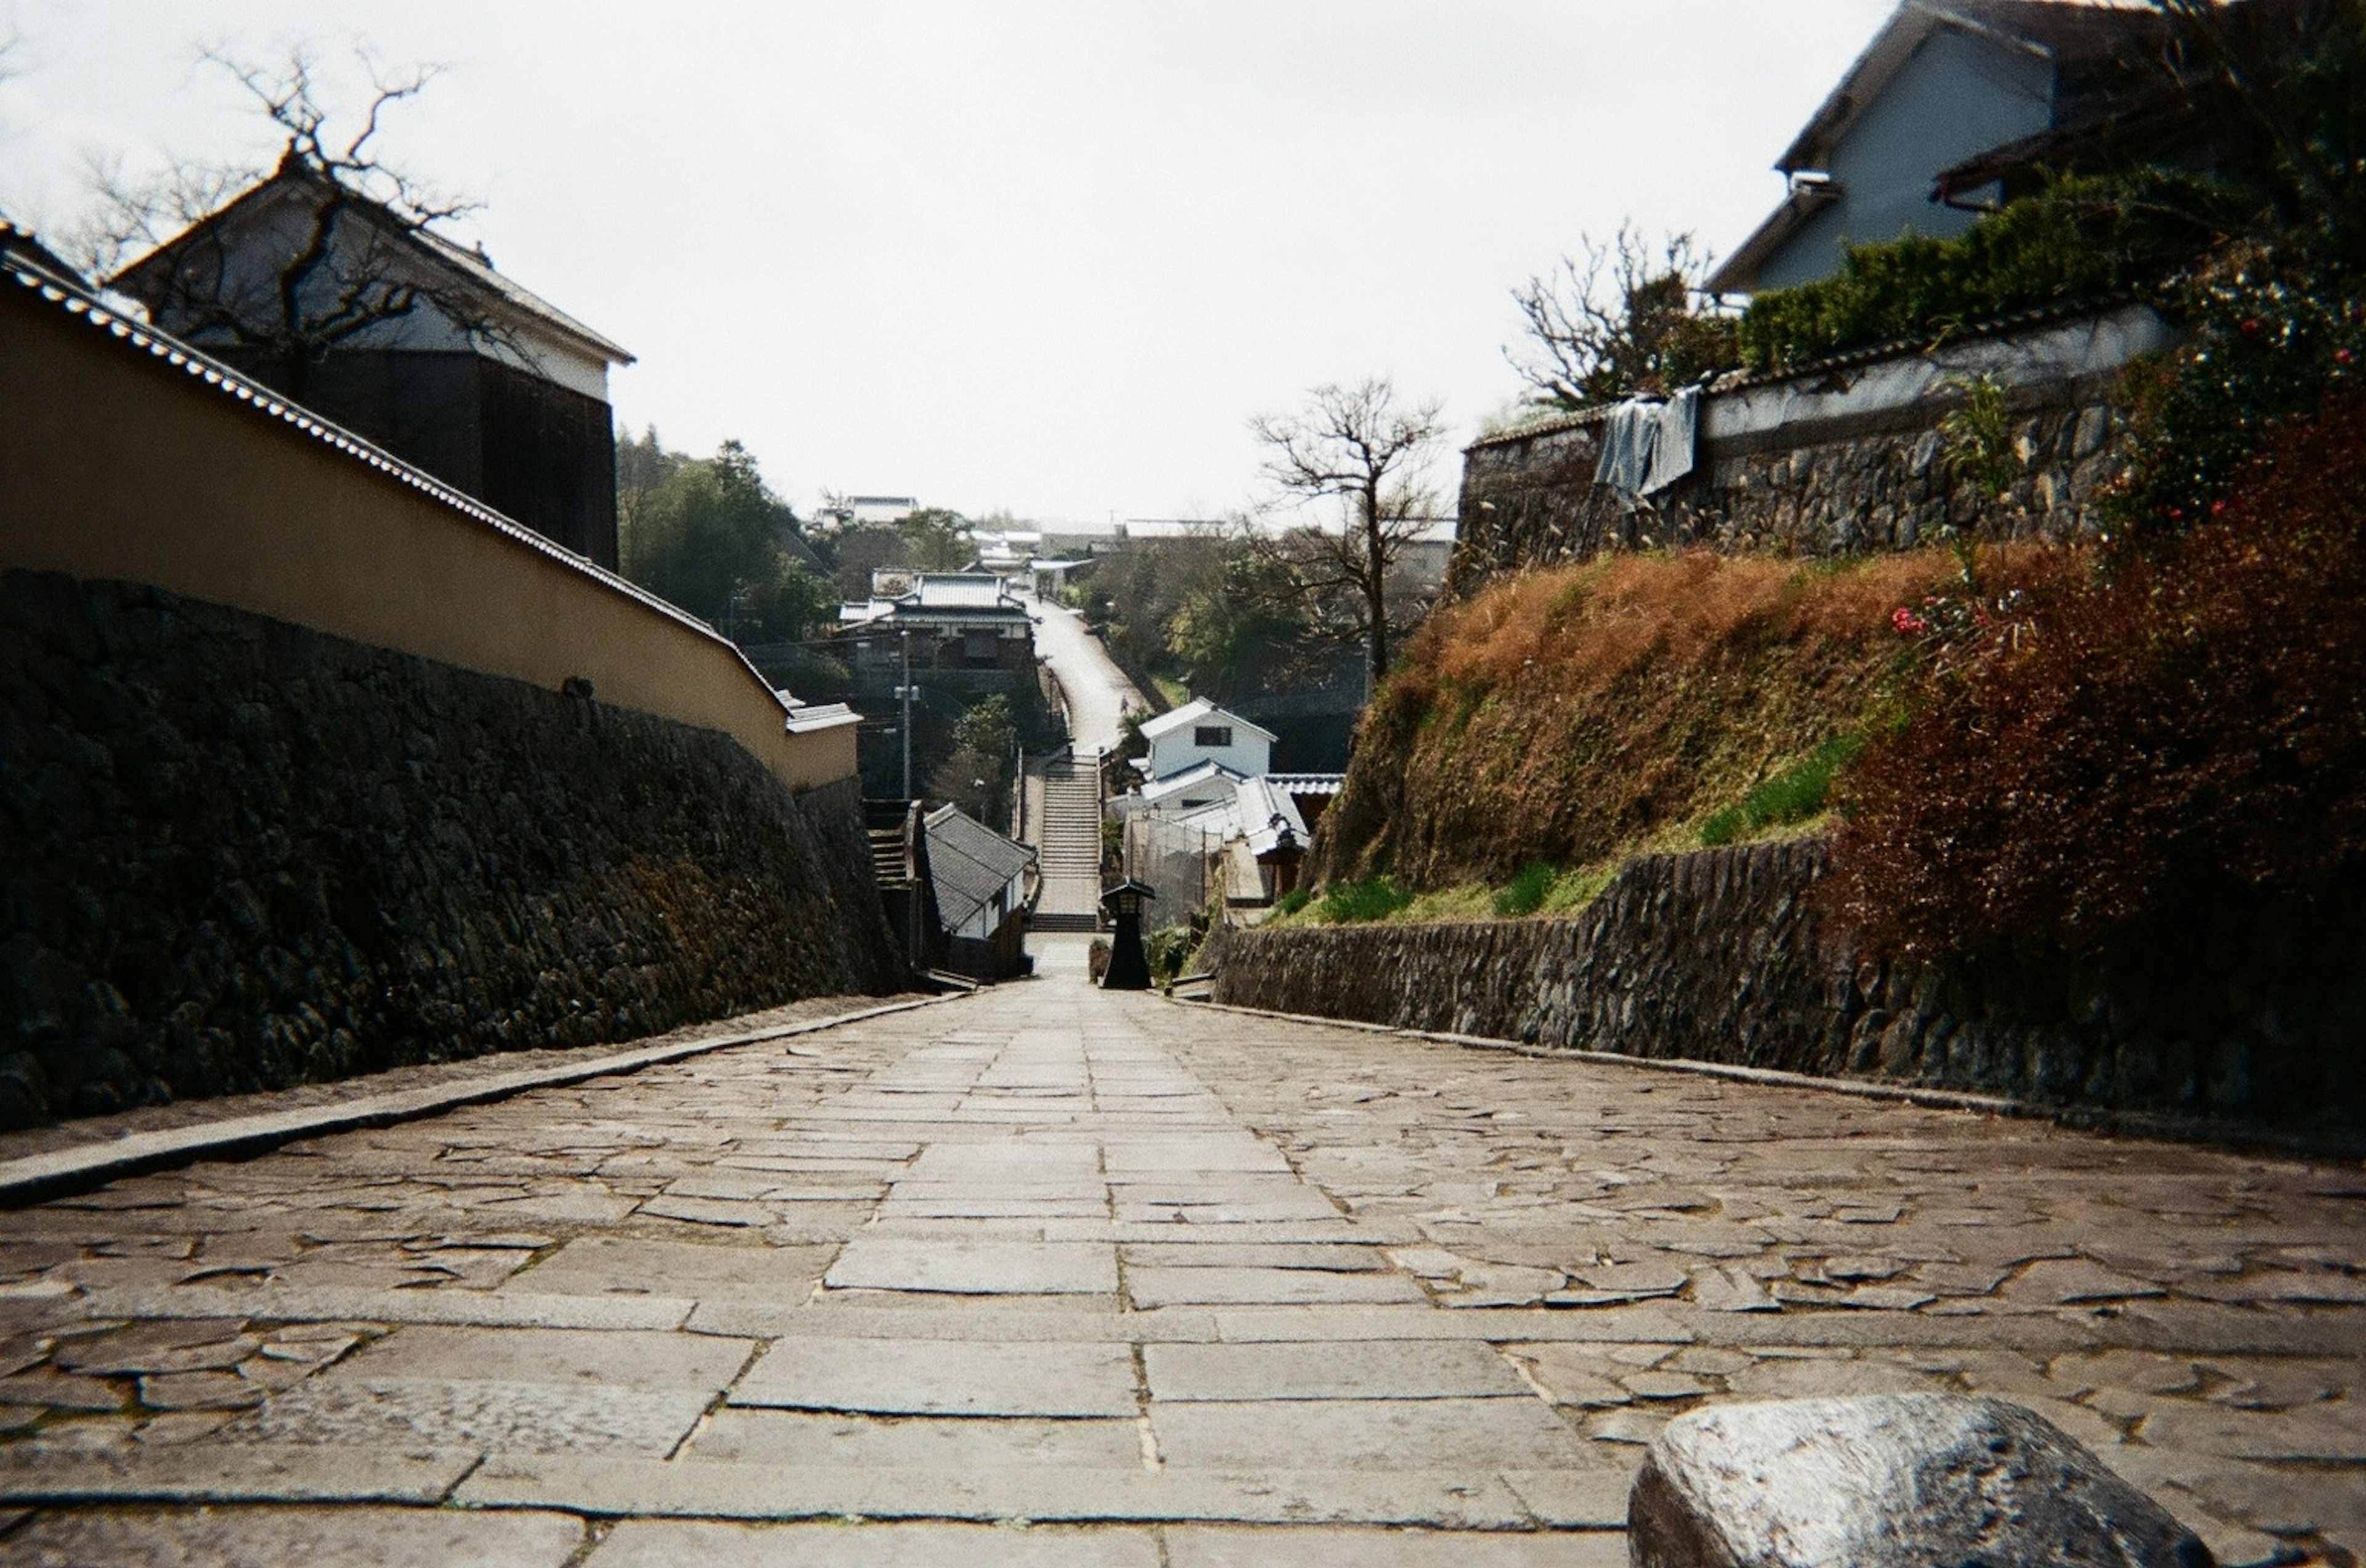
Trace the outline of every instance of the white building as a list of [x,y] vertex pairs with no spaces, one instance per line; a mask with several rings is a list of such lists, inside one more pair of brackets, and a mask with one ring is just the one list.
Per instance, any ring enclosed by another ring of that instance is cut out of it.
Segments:
[[1154,784],[1206,764],[1217,764],[1236,777],[1260,776],[1268,772],[1275,734],[1204,699],[1196,699],[1143,724],[1140,731],[1151,751],[1134,765]]
[[1225,907],[1247,920],[1294,887],[1313,827],[1341,785],[1339,775],[1281,775],[1269,773],[1274,733],[1205,699],[1196,699],[1140,727],[1151,753],[1132,765],[1145,775],[1144,784],[1109,805],[1110,813],[1123,819],[1130,875],[1155,887],[1171,908],[1197,909],[1219,893]]

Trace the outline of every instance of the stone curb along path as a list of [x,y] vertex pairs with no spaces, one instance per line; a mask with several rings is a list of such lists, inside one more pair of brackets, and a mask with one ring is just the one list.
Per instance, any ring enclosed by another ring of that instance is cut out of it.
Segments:
[[535,1089],[571,1085],[727,1049],[797,1036],[953,999],[950,995],[901,1001],[823,1018],[677,1043],[588,1055],[585,1060],[277,1112],[249,1115],[125,1136],[0,1161],[0,1211],[88,1191],[118,1179],[211,1158],[231,1158],[261,1153],[307,1137],[392,1125],[467,1106],[498,1101]]
[[1181,1006],[1282,1021],[1500,1052],[1535,1058],[1692,1075],[1770,1087],[1815,1089],[1923,1109],[1958,1111],[2045,1122],[2078,1131],[2259,1151],[2283,1156],[2333,1160],[2366,1157],[2349,1148],[2328,1149],[2302,1138],[2279,1138],[2256,1127],[2095,1107],[2055,1106],[2008,1098],[1914,1085],[1823,1076],[1686,1058],[1654,1058],[1613,1052],[1536,1045],[1504,1038],[1407,1028],[1374,1021],[1260,1009],[1177,994],[1166,998]]

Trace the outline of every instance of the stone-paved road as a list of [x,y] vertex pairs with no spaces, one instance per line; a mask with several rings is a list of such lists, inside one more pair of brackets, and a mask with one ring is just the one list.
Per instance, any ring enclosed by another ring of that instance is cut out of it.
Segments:
[[828,1032],[161,1176],[0,1217],[0,1498],[16,1500],[0,1562],[558,1564],[1444,1565],[1620,1563],[1624,1485],[1644,1439],[1671,1412],[1729,1398],[1910,1388],[1988,1390],[2042,1410],[2203,1531],[2227,1562],[2349,1558],[2366,1542],[2366,1180],[2354,1169],[2215,1153],[1656,1071],[1558,1062],[1100,995],[1051,964],[1047,979]]

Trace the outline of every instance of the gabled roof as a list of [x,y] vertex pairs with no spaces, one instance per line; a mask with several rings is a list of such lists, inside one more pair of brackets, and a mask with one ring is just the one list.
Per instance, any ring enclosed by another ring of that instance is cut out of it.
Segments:
[[906,617],[928,623],[963,621],[984,625],[1032,623],[1026,607],[1010,593],[1005,580],[988,573],[914,573],[909,590],[895,596],[875,594],[868,600],[841,604],[839,618],[842,625],[866,625]]
[[924,818],[931,874],[942,919],[949,927],[962,926],[1009,888],[1035,861],[1035,853],[948,805]]
[[1279,739],[1273,732],[1242,716],[1219,707],[1208,700],[1200,697],[1142,724],[1139,732],[1146,739],[1155,739],[1183,728],[1212,717],[1253,732],[1270,741]]
[[2153,7],[2113,0],[1904,0],[1774,164],[1784,174],[1825,168],[1832,149],[1924,41],[1943,27],[1984,36],[2003,46],[2055,61],[2117,54],[2135,41],[2160,37],[2163,24]]
[[[405,245],[413,255],[451,275],[524,319],[611,365],[630,365],[634,355],[494,269],[481,251],[463,247],[429,229],[406,222],[378,202],[344,186],[353,212]],[[280,170],[120,270],[108,281],[110,286],[146,302],[155,290],[149,278],[171,258],[207,234],[329,183],[323,175],[283,163]]]
[[[2056,71],[2055,120],[2090,114],[2124,86],[2135,51],[2165,38],[2164,22],[2153,6],[2130,0],[1903,0],[1774,164],[1786,175],[1802,175],[1828,169],[1834,150],[1925,42],[1943,28],[1966,32],[2052,63]],[[1719,294],[1749,291],[1766,261],[1818,211],[1841,198],[1842,191],[1827,183],[1798,179],[1779,207],[1705,280],[1707,291]]]

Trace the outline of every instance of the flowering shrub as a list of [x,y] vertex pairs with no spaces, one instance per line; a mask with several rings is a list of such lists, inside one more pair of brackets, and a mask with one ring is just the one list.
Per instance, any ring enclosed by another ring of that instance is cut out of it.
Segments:
[[2286,432],[2184,536],[2110,560],[2108,577],[2067,570],[2013,601],[1900,606],[1891,626],[1955,661],[1910,723],[1873,745],[1845,780],[1844,819],[1823,894],[1833,912],[1879,950],[1929,959],[1958,951],[2088,953],[2107,950],[2145,926],[2242,889],[2307,895],[2366,876],[2366,399],[2350,398]]
[[1983,584],[1977,544],[1959,534],[1951,540],[1959,571],[1955,582],[1936,587],[1913,605],[1899,604],[1889,613],[1891,631],[1910,643],[1928,674],[1944,681],[1998,655],[2021,651],[2036,637],[2030,591],[2020,585]]
[[2253,250],[2225,260],[2187,288],[2177,311],[2191,334],[2177,352],[2133,369],[2124,391],[2132,407],[2131,426],[2122,450],[2128,465],[2108,494],[2107,509],[2116,531],[2135,536],[2179,532],[2205,519],[2225,503],[2238,475],[2278,431],[2315,412],[2329,398],[2359,389],[2366,344],[2366,293],[2356,277]]

